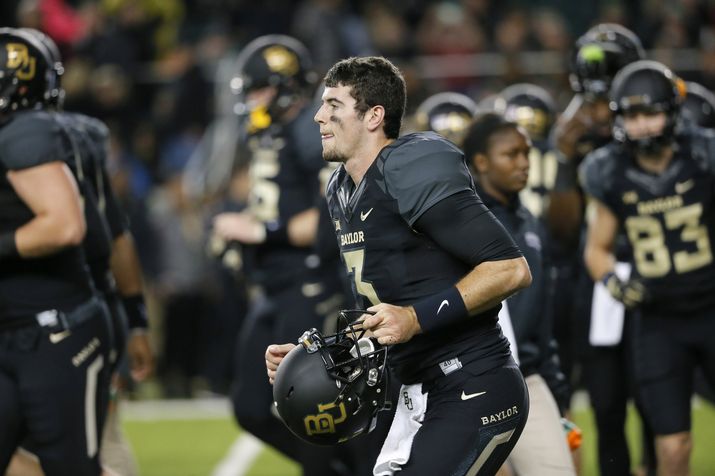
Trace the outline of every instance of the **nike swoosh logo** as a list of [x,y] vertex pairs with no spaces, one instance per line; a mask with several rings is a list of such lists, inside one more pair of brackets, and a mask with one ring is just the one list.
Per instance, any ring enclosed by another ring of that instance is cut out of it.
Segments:
[[69,330],[65,330],[65,331],[54,333],[49,334],[49,338],[50,342],[54,344],[58,343],[63,340],[70,335],[70,331]]
[[463,391],[461,395],[461,400],[468,400],[473,398],[479,396],[486,394],[486,391],[469,394],[467,394]]
[[361,221],[365,221],[371,213],[373,211],[373,207],[366,212],[361,212],[360,217]]
[[440,305],[438,309],[437,314],[439,314],[444,306],[449,306],[449,302],[447,300],[443,300]]
[[675,185],[675,189],[676,193],[681,194],[683,194],[689,190],[694,186],[694,181],[691,179],[688,180],[683,182],[676,182]]

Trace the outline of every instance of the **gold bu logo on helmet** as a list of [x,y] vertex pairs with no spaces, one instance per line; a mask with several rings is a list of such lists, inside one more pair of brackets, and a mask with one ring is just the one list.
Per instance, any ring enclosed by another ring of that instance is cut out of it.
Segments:
[[264,58],[268,66],[271,71],[286,76],[294,76],[299,70],[299,62],[296,54],[285,47],[281,45],[275,45],[265,49],[263,53]]
[[[346,420],[346,411],[343,401],[338,406],[334,403],[318,405],[318,414],[314,415],[309,415],[304,418],[305,429],[308,436],[316,434],[324,434],[335,433],[335,426]],[[341,413],[336,419],[333,414],[327,411],[337,407]]]
[[27,81],[34,78],[36,71],[36,58],[30,56],[29,51],[26,45],[19,43],[9,43],[6,45],[7,53],[7,61],[6,66],[7,68],[16,70],[16,77],[21,80]]

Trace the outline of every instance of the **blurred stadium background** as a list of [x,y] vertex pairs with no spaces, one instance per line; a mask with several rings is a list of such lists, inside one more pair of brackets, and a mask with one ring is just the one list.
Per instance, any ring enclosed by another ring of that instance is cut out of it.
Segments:
[[[225,156],[213,179],[206,165],[219,147],[205,139],[217,129],[218,118],[231,114],[234,104],[227,85],[236,53],[253,38],[268,33],[286,33],[303,41],[312,51],[319,75],[340,57],[378,53],[393,59],[406,72],[410,112],[430,94],[445,90],[460,91],[480,102],[512,83],[527,81],[548,88],[562,108],[572,95],[568,85],[568,59],[574,40],[590,26],[603,21],[625,24],[639,35],[650,56],[670,66],[682,77],[715,89],[715,3],[710,0],[535,0],[382,0],[1,0],[0,26],[30,26],[46,32],[59,44],[65,59],[66,108],[90,114],[107,121],[112,133],[110,164],[115,190],[128,211],[146,275],[154,342],[158,358],[157,375],[149,382],[136,387],[128,382],[123,424],[138,457],[144,476],[221,474],[219,463],[232,452],[240,432],[231,419],[225,396],[229,388],[235,337],[246,302],[243,277],[221,265],[205,251],[210,217],[245,197],[245,183],[227,181],[234,159],[240,163],[243,157]],[[695,435],[694,475],[715,473],[715,409],[702,403],[694,409]],[[296,468],[276,455],[248,443],[244,461],[254,461],[245,475],[298,475]],[[587,404],[581,404],[575,418],[584,431],[585,475],[595,474],[593,425]]]

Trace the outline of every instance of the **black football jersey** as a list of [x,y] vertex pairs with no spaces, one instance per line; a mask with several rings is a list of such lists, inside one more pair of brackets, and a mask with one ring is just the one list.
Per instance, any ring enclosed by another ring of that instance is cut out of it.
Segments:
[[[364,309],[381,302],[397,305],[408,305],[454,285],[478,263],[467,263],[445,251],[427,236],[416,231],[413,226],[428,209],[449,196],[466,191],[476,194],[471,176],[461,151],[454,145],[435,133],[425,132],[403,136],[383,149],[357,187],[341,165],[334,173],[328,185],[326,196],[341,255],[352,283],[357,308]],[[477,316],[472,316],[453,325],[415,336],[408,342],[393,346],[390,359],[399,381],[407,384],[422,380],[440,365],[457,357],[462,364],[480,362],[485,371],[502,364],[509,356],[508,345],[497,323],[498,306]]]
[[[40,258],[4,260],[0,268],[0,318],[26,317],[37,312],[52,308],[68,310],[85,300],[91,295],[90,283],[81,247],[70,247],[56,254]],[[10,119],[0,126],[0,232],[14,231],[34,217],[33,213],[14,191],[6,176],[8,171],[21,170],[56,161],[63,161],[66,151],[59,126],[51,115],[42,111],[24,111],[13,114]]]
[[[313,121],[314,111],[311,107],[305,107],[296,119],[286,124],[274,124],[261,133],[249,136],[246,140],[250,161],[249,167],[250,187],[248,210],[270,229],[285,227],[293,216],[319,204],[321,187],[321,171],[327,166],[322,157],[322,147],[318,125]],[[302,277],[306,271],[306,259],[314,252],[311,247],[298,248],[289,244],[264,243],[249,250],[248,266],[251,278],[269,288],[278,287]]]
[[613,211],[628,238],[633,254],[634,274],[643,278],[653,297],[650,308],[661,313],[680,314],[711,308],[715,303],[715,266],[712,248],[715,238],[715,133],[693,127],[679,135],[673,159],[666,171],[659,175],[648,173],[636,165],[635,160],[622,145],[611,144],[596,151],[587,158],[581,170],[581,179],[586,191]]
[[548,206],[548,198],[555,185],[558,163],[557,151],[550,148],[550,141],[543,140],[534,142],[529,154],[529,175],[526,187],[519,194],[522,203],[535,217],[540,218],[544,217]]
[[112,241],[126,230],[126,221],[113,194],[105,168],[109,133],[107,127],[99,120],[77,113],[60,112],[52,115],[61,127],[66,152],[64,159],[76,178],[84,201],[84,208],[87,230],[83,245],[85,256],[91,272],[93,280],[98,289],[108,293],[113,287],[113,280],[110,276],[110,261]]

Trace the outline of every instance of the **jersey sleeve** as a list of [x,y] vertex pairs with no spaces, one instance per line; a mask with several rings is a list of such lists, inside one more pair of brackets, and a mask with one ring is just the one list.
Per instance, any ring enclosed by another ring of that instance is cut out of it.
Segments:
[[608,188],[614,181],[608,177],[612,168],[611,164],[610,155],[613,151],[607,146],[588,154],[579,168],[579,181],[586,194],[612,208],[611,190]]
[[435,134],[415,134],[413,138],[405,142],[391,152],[385,159],[383,171],[387,193],[395,199],[401,216],[411,227],[429,209],[441,200],[460,192],[473,190],[473,182],[462,153],[458,148]]
[[43,112],[31,111],[20,114],[0,130],[0,160],[4,168],[8,170],[21,170],[64,159],[61,153],[64,149],[59,127],[50,115]]
[[424,213],[415,224],[415,229],[428,236],[442,248],[463,262],[467,263],[471,266],[475,266],[483,262],[513,259],[523,256],[514,240],[501,223],[476,195],[473,191],[463,191],[452,195],[439,202]]

